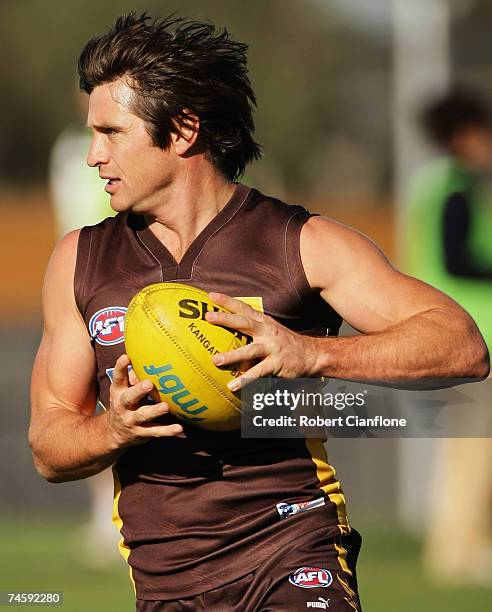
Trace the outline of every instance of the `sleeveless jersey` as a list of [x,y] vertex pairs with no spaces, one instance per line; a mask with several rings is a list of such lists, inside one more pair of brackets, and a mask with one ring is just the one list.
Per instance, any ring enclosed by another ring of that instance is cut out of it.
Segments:
[[[114,520],[122,533],[121,552],[128,562],[138,598],[152,600],[177,599],[208,591],[253,571],[273,553],[302,535],[320,529],[331,538],[350,531],[341,486],[330,466],[321,440],[242,439],[239,431],[220,433],[204,431],[184,425],[184,433],[177,437],[156,439],[127,449],[114,466],[115,486]],[[303,207],[288,205],[238,183],[232,198],[201,232],[178,263],[147,226],[143,217],[123,212],[94,226],[82,228],[79,240],[74,285],[76,302],[92,336],[97,364],[98,390],[101,403],[108,407],[112,367],[124,351],[123,330],[125,309],[134,294],[151,283],[177,281],[209,291],[216,290],[232,296],[262,297],[264,312],[292,330],[337,335],[341,322],[340,316],[309,287],[300,259],[300,230],[310,215]],[[276,505],[309,502],[325,502],[319,507],[283,518]],[[174,418],[168,415],[161,422],[170,423]],[[340,549],[342,567],[344,550]]]

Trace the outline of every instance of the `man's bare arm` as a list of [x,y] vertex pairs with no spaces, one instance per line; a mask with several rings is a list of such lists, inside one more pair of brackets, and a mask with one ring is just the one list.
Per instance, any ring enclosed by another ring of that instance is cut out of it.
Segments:
[[47,270],[43,290],[43,305],[45,324],[43,336],[33,369],[31,392],[31,419],[29,438],[37,471],[47,480],[57,482],[82,478],[98,473],[113,463],[127,446],[145,442],[153,436],[174,435],[182,431],[181,426],[148,425],[150,421],[166,413],[168,409],[165,404],[139,407],[139,403],[152,389],[151,381],[142,381],[132,386],[128,379],[129,358],[125,355],[120,357],[115,366],[110,405],[105,412],[95,416],[96,399],[96,370],[95,357],[85,325],[75,303],[73,291],[73,282],[78,236],[78,232],[72,232],[61,241],[54,251]]
[[[357,336],[315,341],[315,351],[319,355],[314,369],[322,375],[355,380],[372,380],[391,383],[401,381],[426,381],[432,385],[446,379],[463,382],[487,377],[489,368],[487,347],[473,319],[453,300],[441,292],[396,270],[373,243],[359,232],[327,219],[313,218],[305,226],[301,239],[301,253],[307,277],[312,287],[320,290],[322,296],[353,327],[363,333]],[[317,249],[329,241],[329,259],[325,260]]]

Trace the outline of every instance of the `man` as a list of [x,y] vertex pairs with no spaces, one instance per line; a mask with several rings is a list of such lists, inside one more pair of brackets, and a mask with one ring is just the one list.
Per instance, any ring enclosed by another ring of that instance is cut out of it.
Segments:
[[[177,280],[211,291],[214,301],[229,308],[231,314],[206,314],[209,322],[230,326],[251,335],[253,343],[235,353],[214,356],[216,366],[249,359],[257,360],[247,378],[272,375],[284,377],[323,376],[392,382],[457,378],[479,379],[488,374],[488,354],[473,320],[447,296],[397,272],[371,242],[355,231],[327,219],[311,216],[301,207],[287,205],[234,182],[260,151],[252,137],[254,96],[247,76],[245,47],[211,25],[169,20],[149,24],[147,18],[131,15],[119,19],[112,30],[86,44],[79,61],[80,86],[89,94],[88,124],[94,133],[87,160],[106,181],[112,208],[120,213],[113,219],[67,235],[54,250],[44,285],[45,331],[34,368],[30,439],[37,469],[47,479],[55,482],[87,477],[115,463],[115,520],[122,532],[121,551],[131,565],[139,610],[283,610],[323,607],[337,611],[360,610],[355,568],[361,538],[348,522],[343,494],[320,440],[242,440],[238,432],[215,434],[177,423],[168,414],[167,404],[146,405],[145,399],[152,387],[150,381],[130,380],[119,322],[132,295],[147,284]],[[355,338],[334,338],[343,317],[364,334]],[[307,510],[284,518],[276,504],[304,502]],[[229,296],[262,297],[264,315]],[[93,415],[97,396],[107,409],[103,414]],[[320,338],[298,333],[323,328]]]
[[[408,204],[407,259],[410,273],[448,293],[473,316],[490,350],[492,343],[492,197],[488,178],[492,165],[492,119],[487,105],[476,92],[460,88],[455,88],[427,105],[421,116],[426,137],[445,154],[420,169],[412,182]],[[430,575],[440,581],[455,584],[489,584],[492,576],[492,540],[491,536],[492,482],[489,469],[492,464],[492,445],[489,437],[477,438],[453,438],[436,440],[436,458],[433,474],[430,514],[424,556]],[[490,381],[466,390],[471,410],[475,406],[490,406],[492,401]],[[490,413],[484,413],[480,424],[475,410],[475,428],[486,436],[491,426]],[[465,405],[455,424],[459,430],[465,431],[470,412]],[[467,495],[456,495],[456,491],[467,490]],[[443,559],[443,547],[447,553]]]

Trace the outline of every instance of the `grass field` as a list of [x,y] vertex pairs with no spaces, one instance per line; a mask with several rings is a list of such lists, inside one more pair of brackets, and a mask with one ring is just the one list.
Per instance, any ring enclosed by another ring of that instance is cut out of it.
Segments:
[[[53,518],[32,520],[4,516],[0,522],[1,557],[0,562],[0,590],[64,590],[64,603],[61,609],[67,612],[129,612],[134,610],[133,594],[125,563],[116,564],[109,569],[89,569],[79,561],[76,544],[79,523],[75,517],[57,520]],[[367,527],[358,528],[363,534],[364,542],[358,568],[360,588],[364,612],[464,612],[481,612],[492,609],[492,589],[454,588],[437,589],[429,584],[419,564],[419,542],[395,528]],[[53,609],[46,606],[35,606],[44,609]]]

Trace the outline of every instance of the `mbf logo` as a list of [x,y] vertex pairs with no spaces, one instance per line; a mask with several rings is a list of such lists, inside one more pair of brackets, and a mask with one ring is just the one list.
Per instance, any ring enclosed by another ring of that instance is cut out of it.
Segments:
[[202,417],[195,416],[209,410],[206,405],[198,406],[192,410],[190,408],[195,405],[200,403],[198,399],[194,398],[190,398],[190,392],[180,378],[176,375],[168,372],[174,368],[170,363],[162,366],[144,365],[144,370],[147,375],[151,376],[155,376],[156,381],[154,383],[157,390],[162,394],[171,394],[171,399],[176,406],[181,410],[181,416],[186,419],[194,422],[206,420]]
[[331,572],[324,568],[310,567],[302,567],[294,571],[296,572],[289,577],[289,582],[297,587],[306,588],[312,588],[327,587],[331,585],[333,581],[333,578]]
[[95,340],[98,344],[106,346],[118,344],[124,340],[124,318],[128,308],[122,307],[107,307],[97,311],[91,318],[89,324],[89,332],[92,340]]

